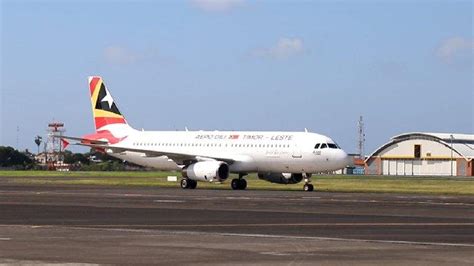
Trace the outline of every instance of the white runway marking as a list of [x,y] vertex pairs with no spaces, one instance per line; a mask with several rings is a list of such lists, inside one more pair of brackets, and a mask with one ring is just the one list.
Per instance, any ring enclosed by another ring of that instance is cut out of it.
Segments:
[[274,238],[291,239],[314,240],[342,241],[355,242],[378,243],[398,244],[417,245],[443,246],[471,247],[474,247],[474,244],[451,243],[435,242],[427,242],[405,241],[379,240],[372,240],[343,238],[321,237],[315,237],[293,236],[276,235],[256,234],[246,234],[224,233],[215,233],[223,236],[239,236],[243,237],[266,238]]
[[231,200],[249,200],[253,198],[248,197],[226,197],[226,199]]
[[183,203],[186,201],[182,200],[155,200],[152,202],[161,203]]
[[99,224],[93,225],[95,224],[87,225],[93,228],[103,228],[110,227],[108,228],[129,227],[141,227],[139,228],[147,227],[151,228],[180,227],[248,227],[276,227],[281,226],[285,227],[290,226],[320,226],[324,227],[335,226],[339,227],[362,226],[382,227],[385,226],[420,226],[424,227],[429,226],[474,226],[474,223],[464,222],[457,222],[435,223],[427,223],[395,222],[381,222],[379,223],[245,223],[237,224],[239,223],[211,224],[169,224],[147,225],[138,225],[116,224],[105,224],[101,225]]
[[292,255],[287,253],[271,252],[261,252],[259,253],[263,255],[267,255],[282,256],[287,256]]
[[[333,202],[341,202],[362,203],[387,203],[385,202],[400,204],[419,204],[432,205],[461,206],[474,206],[474,203],[449,202],[445,202],[423,201],[396,201],[378,200],[374,200],[368,199],[368,200],[346,199],[335,199],[327,198],[329,199],[320,198],[322,202],[323,201],[328,202],[326,201]],[[299,200],[303,200],[318,199],[314,197],[303,197],[300,199],[296,198],[292,199],[289,199],[295,201]]]
[[[434,201],[432,200],[445,199],[453,199],[453,197],[439,197],[435,199],[417,200],[419,199],[416,197],[408,197],[402,196],[394,197],[403,200],[397,200],[357,199],[340,199],[327,197],[313,196],[305,196],[301,197],[286,197],[289,201],[310,200],[314,200],[326,202],[342,202],[365,203],[383,203],[387,202],[399,204],[409,204],[432,205],[457,206],[474,206],[474,203],[466,202],[446,202]],[[0,194],[14,194],[12,195],[21,194],[53,195],[87,195],[94,196],[98,193],[92,192],[69,192],[63,191],[59,192],[51,191],[8,191],[0,190]],[[218,197],[220,196],[208,197],[190,196],[189,198],[200,200],[219,200],[223,199],[230,200],[255,200],[280,201],[282,198],[264,197]],[[102,196],[121,197],[142,197],[144,198],[155,197],[158,195],[151,194],[129,193],[103,193]],[[160,195],[160,197],[165,197],[174,198],[174,195]]]
[[11,238],[0,238],[0,241],[7,241],[11,240]]
[[340,241],[353,242],[376,243],[396,244],[407,245],[442,246],[467,247],[474,247],[474,244],[455,243],[433,242],[402,241],[392,240],[381,240],[359,239],[344,238],[324,237],[316,237],[294,236],[281,235],[259,234],[226,233],[208,232],[184,231],[163,231],[143,229],[125,229],[103,228],[72,227],[70,228],[81,230],[101,230],[108,231],[131,232],[145,232],[153,234],[153,233],[168,234],[200,235],[232,236],[239,237],[267,238],[276,238],[294,240],[305,240],[328,241]]
[[[208,232],[186,231],[166,231],[162,230],[140,229],[114,228],[87,227],[75,226],[58,226],[50,225],[44,227],[55,228],[65,228],[79,230],[97,230],[104,231],[127,232],[138,232],[147,233],[148,236],[168,234],[197,235],[204,235],[227,236],[241,237],[264,238],[274,238],[293,240],[298,240],[331,241],[361,242],[368,243],[381,243],[390,244],[413,245],[438,246],[467,247],[474,247],[474,244],[458,243],[435,242],[409,241],[388,240],[368,239],[356,239],[348,238],[326,237],[294,236],[282,235],[260,234],[228,233]],[[6,226],[16,226],[23,227],[22,225],[3,225]]]

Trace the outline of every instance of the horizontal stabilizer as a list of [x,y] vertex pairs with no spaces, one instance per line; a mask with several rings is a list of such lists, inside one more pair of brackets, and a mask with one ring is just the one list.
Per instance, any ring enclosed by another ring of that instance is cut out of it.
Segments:
[[65,136],[54,136],[55,138],[59,138],[62,140],[71,140],[80,142],[82,144],[108,144],[108,142],[106,141],[99,140],[95,140],[84,138],[75,137]]

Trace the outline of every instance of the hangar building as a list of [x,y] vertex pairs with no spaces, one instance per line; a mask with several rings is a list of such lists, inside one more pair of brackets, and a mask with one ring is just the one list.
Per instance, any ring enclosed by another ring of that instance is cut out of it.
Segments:
[[406,133],[392,137],[390,141],[380,147],[365,160],[365,170],[366,174],[384,175],[410,175],[469,176],[474,176],[474,134],[432,133],[415,132],[413,133]]

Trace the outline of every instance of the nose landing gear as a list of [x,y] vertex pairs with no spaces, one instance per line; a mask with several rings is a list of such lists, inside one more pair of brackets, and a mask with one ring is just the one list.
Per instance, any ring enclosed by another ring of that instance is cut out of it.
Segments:
[[306,184],[303,186],[303,190],[306,191],[312,191],[314,190],[314,186],[311,184]]
[[305,180],[305,183],[303,187],[303,190],[306,191],[312,191],[314,190],[314,186],[311,183],[311,179],[310,181],[309,177],[305,177],[304,182]]

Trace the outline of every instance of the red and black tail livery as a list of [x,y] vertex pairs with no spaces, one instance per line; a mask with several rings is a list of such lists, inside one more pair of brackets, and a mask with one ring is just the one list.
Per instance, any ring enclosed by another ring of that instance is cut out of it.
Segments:
[[117,106],[110,93],[107,89],[104,83],[102,78],[98,76],[90,76],[89,79],[89,85],[91,98],[92,108],[94,119],[96,131],[98,131],[107,126],[112,125],[123,125],[129,127],[124,117],[120,112]]

